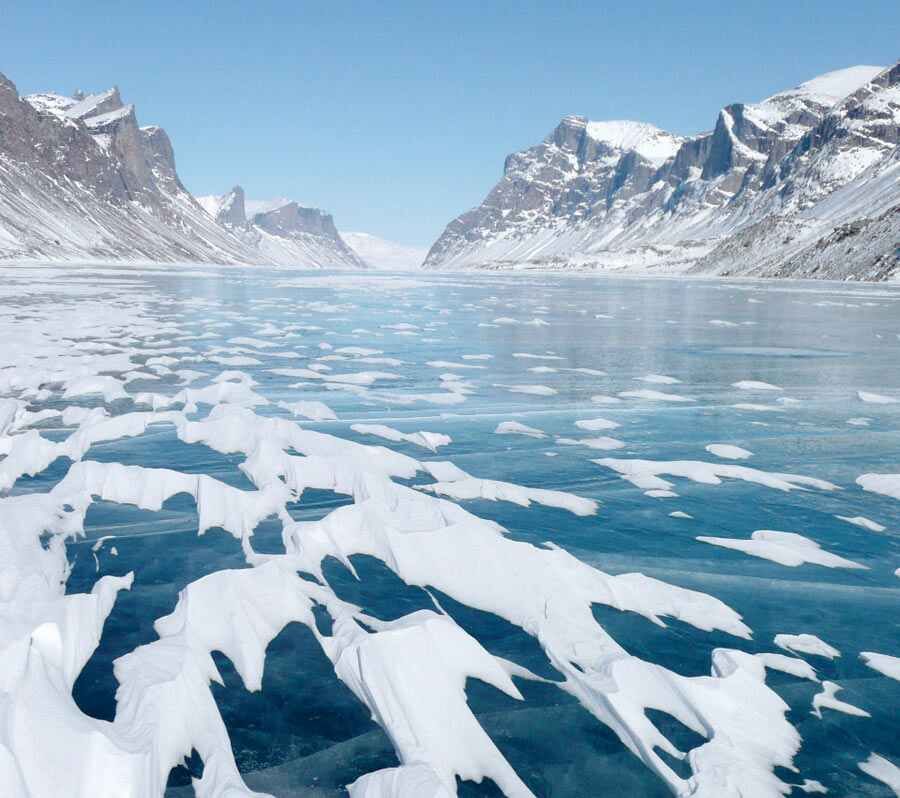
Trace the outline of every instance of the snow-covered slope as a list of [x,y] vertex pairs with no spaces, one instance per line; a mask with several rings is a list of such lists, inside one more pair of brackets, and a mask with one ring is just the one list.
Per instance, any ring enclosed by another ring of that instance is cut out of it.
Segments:
[[587,268],[871,279],[885,279],[900,271],[898,256],[900,191],[900,64],[889,67],[858,66],[826,74],[754,104],[732,104],[721,110],[712,131],[685,140],[638,121],[592,122],[580,117],[565,117],[543,143],[507,157],[503,177],[480,206],[451,221],[424,261],[427,268]]
[[340,267],[365,268],[367,264],[340,236],[330,215],[320,209],[304,207],[291,200],[247,201],[242,186],[235,186],[226,195],[201,197],[198,201],[210,216],[242,242],[253,249],[265,263],[288,266],[298,264],[319,268]]
[[14,84],[0,74],[0,259],[69,261],[108,260],[269,264],[303,267],[361,267],[365,264],[340,238],[329,215],[285,202],[279,225],[246,224],[242,197],[194,199],[178,178],[172,145],[164,130],[156,126],[139,126],[134,105],[123,103],[117,88],[96,94],[67,97],[49,92],[20,98]]
[[402,244],[384,239],[364,232],[342,232],[341,236],[354,251],[358,253],[367,264],[378,269],[399,270],[416,269],[420,267],[427,253],[426,249]]

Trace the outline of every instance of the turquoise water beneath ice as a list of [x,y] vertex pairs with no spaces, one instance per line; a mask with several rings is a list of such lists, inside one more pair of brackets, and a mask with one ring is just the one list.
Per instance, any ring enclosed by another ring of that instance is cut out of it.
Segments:
[[[88,271],[99,295],[140,297],[145,313],[212,336],[189,345],[205,352],[238,336],[258,337],[263,324],[306,326],[292,338],[271,340],[302,357],[289,361],[253,351],[260,364],[239,367],[260,383],[256,390],[272,402],[319,399],[335,410],[340,421],[303,424],[366,443],[381,443],[422,459],[447,459],[476,476],[571,492],[601,501],[599,514],[581,518],[559,509],[482,501],[464,502],[473,513],[499,521],[517,540],[557,543],[584,561],[612,573],[636,571],[716,596],[740,612],[754,633],[752,642],[700,631],[674,620],[663,629],[636,615],[597,606],[596,619],[630,652],[686,675],[709,673],[711,651],[718,646],[775,652],[774,634],[812,632],[843,652],[835,661],[806,655],[821,677],[841,684],[840,698],[871,713],[866,719],[825,709],[822,720],[809,713],[817,684],[773,672],[767,681],[791,707],[788,717],[804,737],[796,762],[802,777],[783,772],[786,782],[817,779],[837,796],[889,796],[891,791],[856,768],[873,750],[900,764],[900,684],[863,665],[860,650],[900,656],[900,500],[860,490],[853,480],[867,472],[900,473],[900,405],[861,402],[857,390],[900,398],[900,290],[874,286],[504,275],[305,275],[203,268],[172,271]],[[212,687],[249,786],[281,795],[333,796],[360,774],[397,763],[390,742],[334,672],[309,631],[293,623],[271,644],[261,693],[247,693],[226,657],[215,655],[226,685]],[[111,720],[116,708],[112,660],[155,637],[151,622],[174,608],[179,589],[205,573],[246,566],[239,542],[219,529],[197,537],[194,504],[181,496],[154,513],[98,501],[88,513],[88,539],[70,544],[69,592],[88,591],[98,575],[89,546],[101,535],[116,536],[99,553],[100,573],[135,573],[134,590],[120,594],[97,651],[76,683],[75,698],[84,712]],[[525,703],[470,679],[467,698],[482,724],[535,794],[554,797],[612,794],[661,797],[669,792],[614,736],[570,697],[549,685],[518,681]],[[651,498],[591,458],[720,461],[703,449],[709,443],[737,444],[754,453],[743,465],[830,480],[843,490],[782,492],[734,479],[711,486],[671,477],[677,498]],[[277,376],[271,368],[305,367],[333,351],[319,345],[369,347],[404,362],[396,366],[323,361],[335,371],[381,370],[401,375],[371,389],[405,395],[439,392],[439,374],[456,373],[472,385],[464,402],[451,406],[371,400],[362,394],[326,389],[321,381]],[[180,443],[170,427],[159,426],[138,437],[94,446],[85,458],[203,473],[241,487],[252,487],[236,466],[242,458]],[[356,557],[361,582],[332,560],[325,574],[340,596],[387,620],[433,604],[423,590],[405,586],[377,560]],[[760,529],[798,532],[867,570],[782,565],[697,541],[697,535],[743,538]],[[536,642],[508,623],[440,596],[441,605],[489,650],[552,678],[553,672]],[[434,456],[413,446],[359,435],[348,429],[356,421],[445,433],[454,441]],[[310,490],[292,510],[295,520],[320,517],[349,498]],[[660,390],[693,399],[680,404],[635,398],[599,405],[590,397],[642,389]],[[558,444],[556,440],[611,435],[627,445],[608,453]],[[281,527],[272,519],[255,531],[254,548],[278,552]],[[497,424],[510,419],[541,429],[545,438],[494,434]],[[62,476],[68,463],[61,462],[19,488],[44,490]],[[130,385],[129,389],[173,394],[182,386],[169,377]],[[616,421],[619,429],[586,434],[574,421],[600,417]],[[888,528],[876,534],[834,516],[867,516]],[[784,391],[756,392],[731,387],[741,379],[771,382]],[[172,796],[190,793],[187,767],[170,778]],[[547,385],[553,395],[514,394],[502,385]],[[228,366],[201,360],[177,365],[214,375]],[[461,795],[497,795],[491,785],[462,784]],[[649,384],[636,379],[648,374],[673,376],[679,384]],[[427,361],[465,363],[485,368],[429,367]],[[72,270],[54,281],[61,302]],[[774,405],[773,411],[736,409],[738,403]],[[256,412],[289,415],[273,404]],[[122,399],[111,406],[116,413],[132,409]],[[562,359],[516,358],[516,352]],[[562,369],[602,370],[606,377]],[[866,427],[846,423],[863,416]]]

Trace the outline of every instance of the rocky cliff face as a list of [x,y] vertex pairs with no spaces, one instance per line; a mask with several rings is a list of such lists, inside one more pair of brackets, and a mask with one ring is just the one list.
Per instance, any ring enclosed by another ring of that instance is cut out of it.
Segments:
[[[755,104],[734,103],[720,110],[712,131],[684,140],[646,124],[631,122],[590,122],[580,117],[565,117],[543,143],[507,158],[502,178],[480,206],[453,220],[428,252],[426,268],[507,268],[540,267],[683,271],[781,276],[800,275],[842,278],[883,279],[900,271],[895,243],[900,237],[895,208],[900,206],[900,157],[896,156],[900,131],[900,64],[890,68],[854,67],[820,77]],[[858,245],[851,266],[830,243],[836,230],[850,223],[860,237],[870,223],[880,231],[880,245]]]
[[243,192],[238,186],[212,215],[187,191],[178,176],[173,148],[166,131],[157,126],[140,127],[134,106],[124,103],[117,88],[94,95],[65,96],[48,93],[20,97],[13,83],[0,74],[0,259],[194,261],[221,263],[257,263],[309,267],[359,267],[365,264],[340,238],[329,215],[320,211],[296,207],[281,214],[281,225],[267,222],[274,229],[264,230],[245,217]]
[[315,267],[335,267],[366,268],[367,264],[341,237],[334,224],[332,216],[319,209],[306,207],[292,201],[276,202],[267,210],[247,215],[245,194],[242,186],[236,186],[225,195],[201,197],[199,202],[211,217],[257,253],[259,261],[279,265],[289,265],[299,262]]

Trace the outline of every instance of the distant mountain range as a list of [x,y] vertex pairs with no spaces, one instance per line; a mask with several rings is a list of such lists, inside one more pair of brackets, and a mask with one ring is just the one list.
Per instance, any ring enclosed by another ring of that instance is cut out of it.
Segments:
[[648,124],[629,121],[593,122],[577,116],[566,117],[542,143],[506,158],[503,175],[480,206],[454,219],[428,252],[425,268],[548,268],[881,280],[900,275],[900,63],[890,67],[858,66],[829,73],[754,104],[735,103],[720,110],[712,131],[682,138]]
[[418,269],[422,264],[428,251],[426,247],[421,248],[395,243],[364,232],[340,232],[343,238],[351,248],[355,251],[369,264],[376,268],[384,269],[403,270]]
[[712,131],[689,137],[676,136],[645,123],[626,121],[593,122],[577,116],[565,117],[542,143],[506,158],[503,176],[480,206],[454,219],[427,253],[362,233],[340,233],[329,213],[286,199],[251,202],[239,185],[223,196],[193,197],[178,177],[172,144],[162,127],[139,125],[134,106],[123,102],[117,89],[90,95],[37,94],[20,97],[14,85],[0,74],[0,260],[200,262],[277,265],[318,268],[412,268],[451,269],[571,269],[876,280],[900,277],[900,63],[890,67],[857,66],[824,75],[754,104],[733,103],[720,110]]
[[284,265],[304,267],[364,268],[367,264],[340,236],[330,215],[318,209],[304,207],[287,200],[257,204],[247,216],[243,190],[238,186],[222,198],[191,196],[178,177],[172,145],[164,129],[156,126],[139,126],[134,106],[123,103],[118,90],[70,97],[47,93],[19,97],[15,85],[0,74],[0,260],[203,262]]

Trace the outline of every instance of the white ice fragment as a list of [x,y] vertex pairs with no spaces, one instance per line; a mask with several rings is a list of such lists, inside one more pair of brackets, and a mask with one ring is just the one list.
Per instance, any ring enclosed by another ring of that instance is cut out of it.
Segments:
[[787,656],[782,654],[769,652],[764,652],[755,655],[767,668],[781,671],[793,675],[797,677],[815,682],[819,681],[814,668],[804,660],[796,657]]
[[793,652],[820,656],[830,659],[841,656],[840,651],[816,636],[808,633],[803,633],[794,635],[781,633],[774,636],[774,643],[781,648]]
[[450,482],[468,479],[470,475],[449,461],[429,461],[422,464],[426,471],[436,480],[440,482]]
[[427,361],[426,365],[432,368],[441,369],[485,369],[486,366],[467,363],[459,363],[450,361],[438,360],[433,361]]
[[374,356],[382,354],[382,350],[362,347],[350,346],[345,347],[341,347],[334,350],[336,353],[349,355],[353,356],[364,357]]
[[718,457],[725,459],[745,459],[751,457],[753,453],[746,449],[735,445],[725,444],[710,444],[705,447],[706,451]]
[[892,762],[879,754],[872,752],[867,760],[856,764],[859,769],[874,779],[880,781],[886,785],[900,798],[900,768]]
[[894,680],[900,681],[900,657],[897,657],[885,654],[864,651],[860,653],[860,657],[867,666]]
[[862,391],[858,391],[857,395],[860,400],[866,403],[877,404],[893,404],[899,402],[896,398],[875,393]]
[[366,774],[347,786],[351,798],[454,798],[456,791],[448,789],[434,769],[423,762],[391,768],[386,768]]
[[754,380],[742,380],[731,384],[732,386],[741,390],[754,391],[783,391],[783,387],[766,382]]
[[210,355],[207,359],[220,365],[239,367],[262,365],[262,362],[256,358],[242,355],[227,356],[219,355]]
[[829,681],[822,682],[822,691],[814,696],[812,702],[812,714],[821,719],[822,717],[822,709],[826,708],[846,714],[861,717],[871,717],[870,713],[860,708],[836,698],[836,694],[843,689],[839,684]]
[[575,422],[575,426],[586,431],[598,431],[616,429],[621,425],[613,421],[602,418],[589,419],[579,420]]
[[65,388],[62,395],[63,400],[93,394],[101,394],[107,403],[129,397],[124,389],[122,381],[110,376],[92,376],[72,379],[65,382]]
[[86,408],[77,406],[70,406],[63,410],[61,419],[64,426],[73,426],[84,427],[109,416],[109,412],[103,407]]
[[494,387],[503,388],[512,393],[517,393],[542,396],[550,396],[558,394],[557,390],[546,385],[524,384],[494,384]]
[[590,397],[590,401],[597,404],[611,404],[620,403],[622,400],[619,398],[601,394],[597,394]]
[[866,491],[883,495],[900,500],[900,474],[884,474],[868,473],[862,475],[856,479],[856,483]]
[[378,424],[360,424],[351,424],[351,429],[360,434],[372,435],[396,442],[407,442],[427,449],[433,452],[437,451],[438,447],[447,445],[452,442],[451,437],[445,434],[425,431],[421,431],[410,433],[404,433],[389,426]]
[[837,515],[835,517],[846,522],[877,533],[883,532],[887,529],[885,526],[863,516],[855,516],[851,517],[847,516]]
[[801,490],[812,487],[822,490],[838,490],[837,486],[824,480],[797,475],[766,472],[745,466],[697,461],[657,461],[634,459],[603,458],[592,461],[597,464],[614,470],[626,480],[643,490],[672,488],[672,484],[658,475],[683,477],[700,484],[721,485],[722,478],[737,479],[784,491]]
[[809,779],[804,779],[803,783],[798,785],[794,785],[796,789],[798,789],[805,793],[810,794],[816,793],[819,794],[828,794],[828,790],[820,781]]
[[555,355],[525,353],[517,352],[512,354],[514,358],[523,359],[534,359],[554,361],[563,361],[565,358]]
[[670,376],[657,374],[648,374],[641,377],[635,378],[639,381],[655,384],[677,384],[681,383],[681,380]]
[[282,401],[278,402],[278,406],[289,411],[295,416],[299,416],[314,421],[336,420],[337,416],[331,408],[321,401],[313,401],[302,400],[291,402]]
[[[466,678],[475,677],[518,700],[523,698],[504,669],[478,642],[447,617],[423,610],[394,621],[379,623],[374,634],[365,634],[351,618],[336,625],[337,650],[332,655],[337,675],[371,711],[374,719],[386,730],[402,764],[426,763],[438,776],[448,795],[456,794],[455,776],[480,782],[487,775],[511,798],[534,797],[475,719],[468,706],[465,693]],[[402,792],[392,794],[410,798],[421,793]],[[433,781],[425,779],[426,789],[433,789]],[[404,789],[411,787],[404,773]],[[330,640],[322,642],[328,652]],[[351,643],[340,638],[349,635]],[[412,786],[421,783],[417,777]]]
[[226,370],[213,377],[211,383],[236,382],[252,387],[258,384],[256,380],[244,371],[236,370]]
[[821,549],[818,543],[797,533],[768,530],[758,530],[752,533],[750,539],[742,539],[698,536],[696,540],[722,547],[741,551],[752,556],[770,560],[784,566],[796,567],[806,563],[819,565],[830,568],[866,569],[868,567]]
[[400,379],[400,375],[391,372],[369,371],[346,373],[335,373],[331,372],[325,373],[306,368],[275,368],[268,370],[272,373],[281,376],[296,378],[322,380],[332,383],[355,386],[369,386],[380,380],[393,380]]
[[547,506],[568,510],[576,515],[583,516],[596,514],[598,506],[596,501],[580,497],[568,492],[529,487],[501,481],[469,477],[451,482],[437,482],[433,484],[416,486],[421,490],[462,500],[485,499],[493,501],[505,501],[527,507],[533,502]]
[[521,423],[516,421],[506,421],[498,424],[494,432],[497,434],[518,434],[536,438],[542,438],[546,437],[546,433],[541,430]]
[[651,401],[659,401],[676,403],[691,402],[695,401],[694,399],[675,394],[649,389],[640,389],[621,392],[617,396],[624,398],[630,398],[643,399]]

